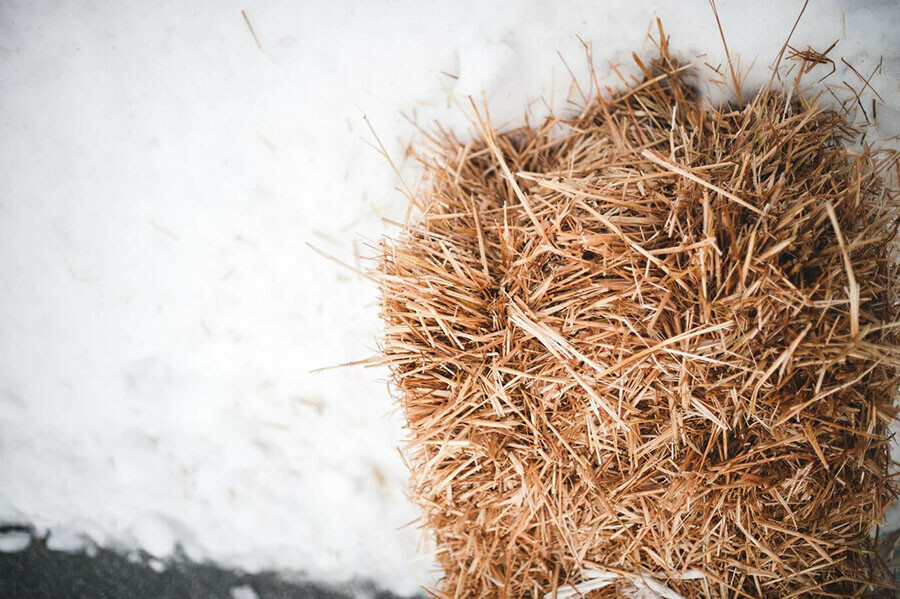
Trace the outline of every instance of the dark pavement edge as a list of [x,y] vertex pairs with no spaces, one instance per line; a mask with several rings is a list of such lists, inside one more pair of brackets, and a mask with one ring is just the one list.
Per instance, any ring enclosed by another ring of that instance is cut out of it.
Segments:
[[[0,553],[0,599],[241,599],[232,595],[232,589],[244,586],[252,588],[258,599],[400,599],[395,595],[377,588],[371,582],[354,582],[331,585],[290,579],[276,572],[249,573],[221,567],[213,563],[194,563],[183,557],[166,561],[166,568],[158,573],[151,565],[151,556],[140,552],[126,556],[107,549],[98,549],[90,555],[83,553],[65,553],[48,549],[41,538],[33,538],[28,548],[20,552]],[[30,531],[20,527],[0,527],[0,533],[13,530]]]

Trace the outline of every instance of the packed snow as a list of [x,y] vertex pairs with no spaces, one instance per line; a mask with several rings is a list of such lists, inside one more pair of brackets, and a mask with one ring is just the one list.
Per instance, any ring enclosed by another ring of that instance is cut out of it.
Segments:
[[31,544],[31,533],[20,531],[10,531],[12,532],[0,533],[0,552],[6,552],[6,553],[23,551]]
[[[379,369],[311,370],[373,355],[378,340],[377,296],[372,284],[312,252],[307,242],[355,266],[369,241],[393,230],[381,218],[402,219],[406,206],[391,167],[373,148],[364,113],[412,186],[416,171],[401,160],[414,130],[403,114],[427,126],[435,119],[471,136],[455,98],[487,99],[494,124],[520,124],[526,107],[534,117],[566,110],[571,77],[557,50],[581,82],[587,77],[582,40],[590,43],[601,83],[616,86],[608,61],[632,76],[630,53],[653,54],[646,36],[655,16],[661,17],[674,50],[687,59],[722,66],[726,58],[708,2],[654,3],[420,1],[322,2],[95,2],[78,1],[0,4],[0,253],[0,524],[26,524],[65,551],[92,543],[167,559],[178,553],[246,569],[288,570],[321,581],[367,580],[404,595],[438,578],[406,494],[406,470],[396,448],[403,436],[402,421]],[[899,7],[891,2],[812,1],[791,42],[823,50],[837,39],[835,81],[863,87],[841,56],[867,76],[882,62],[871,83],[883,98],[868,140],[884,140],[900,132]],[[747,88],[765,81],[803,2],[719,0],[719,11],[730,50],[751,73]],[[0,538],[4,552],[28,543],[12,532]]]
[[243,585],[239,586],[233,587],[230,590],[230,595],[232,599],[258,599],[258,595],[256,593],[253,588],[248,585]]

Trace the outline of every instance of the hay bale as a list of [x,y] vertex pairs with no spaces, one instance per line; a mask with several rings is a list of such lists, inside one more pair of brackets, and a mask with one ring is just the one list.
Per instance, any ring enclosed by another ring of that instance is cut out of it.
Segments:
[[480,119],[482,140],[465,144],[446,132],[435,138],[437,156],[423,160],[428,182],[413,200],[423,211],[394,239],[384,240],[375,274],[383,294],[384,354],[408,422],[412,491],[445,573],[437,597],[625,596],[629,593],[676,597],[842,597],[859,594],[882,576],[868,535],[895,496],[885,427],[894,417],[900,355],[898,336],[897,267],[890,254],[897,226],[896,153],[847,149],[860,139],[843,115],[800,95],[764,89],[743,106],[714,108],[702,102],[664,46],[643,82],[608,99],[595,95],[579,115],[499,134]]

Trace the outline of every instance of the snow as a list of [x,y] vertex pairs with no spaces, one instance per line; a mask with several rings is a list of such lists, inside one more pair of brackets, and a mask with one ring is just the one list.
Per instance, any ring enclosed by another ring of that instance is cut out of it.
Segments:
[[175,551],[177,543],[176,532],[171,523],[164,518],[150,514],[145,514],[131,527],[130,531],[134,541],[133,545],[143,548],[149,554],[158,557],[165,557],[170,555]]
[[156,558],[148,558],[147,563],[152,570],[157,573],[165,572],[166,568],[165,562]]
[[230,590],[231,599],[258,599],[258,596],[252,587],[248,585],[243,585],[239,586],[233,587]]
[[8,532],[0,533],[0,552],[11,553],[25,550],[31,544],[31,536],[28,532],[14,531]]
[[[725,63],[715,23],[706,2],[667,3],[654,12],[652,3],[455,2],[375,1],[365,3],[125,1],[106,5],[73,1],[0,4],[0,282],[0,523],[29,524],[69,548],[80,538],[128,551],[140,548],[162,560],[181,547],[188,556],[252,570],[270,568],[300,572],[316,580],[366,579],[405,595],[438,575],[413,523],[417,514],[406,498],[406,471],[395,449],[404,431],[379,369],[310,370],[372,355],[378,332],[376,293],[370,284],[310,251],[308,242],[354,265],[366,241],[391,230],[380,218],[402,219],[405,205],[390,167],[370,146],[363,111],[398,162],[413,131],[401,111],[426,124],[437,118],[465,134],[467,124],[449,94],[488,98],[494,124],[520,122],[524,106],[538,117],[548,104],[564,110],[569,77],[558,50],[582,82],[587,72],[579,37],[591,43],[602,84],[616,85],[606,60],[633,74],[629,53],[653,51],[644,38],[655,14],[661,16],[675,51],[714,64]],[[894,44],[900,11],[892,2],[812,2],[792,42],[821,49],[840,39],[834,57],[844,56],[866,75],[885,60],[873,83],[885,100],[870,140],[898,134],[900,56]],[[756,65],[747,87],[762,82],[802,3],[722,1],[718,7],[731,52]],[[258,37],[258,49],[240,12],[243,8]],[[834,80],[854,78],[842,65]]]
[[78,553],[86,550],[90,544],[84,535],[65,526],[56,526],[50,532],[46,540],[46,546],[49,550],[69,553]]

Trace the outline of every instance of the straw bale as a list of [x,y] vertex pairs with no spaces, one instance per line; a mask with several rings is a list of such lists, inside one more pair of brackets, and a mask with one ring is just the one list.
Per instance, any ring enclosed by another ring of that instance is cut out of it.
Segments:
[[412,199],[420,208],[397,236],[382,241],[373,274],[382,292],[383,354],[408,423],[412,493],[445,574],[434,596],[475,598],[669,596],[691,598],[860,596],[885,580],[869,535],[898,491],[891,477],[887,425],[894,417],[900,360],[897,267],[892,253],[898,224],[897,154],[865,147],[844,113],[798,91],[766,87],[742,105],[710,106],[689,83],[692,70],[677,63],[662,42],[657,60],[641,65],[645,79],[609,96],[591,91],[578,114],[504,132],[495,132],[484,109],[476,112],[480,138],[467,142],[442,129],[429,136],[430,152],[420,154],[427,180]]

